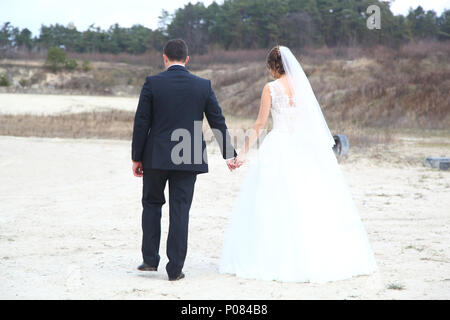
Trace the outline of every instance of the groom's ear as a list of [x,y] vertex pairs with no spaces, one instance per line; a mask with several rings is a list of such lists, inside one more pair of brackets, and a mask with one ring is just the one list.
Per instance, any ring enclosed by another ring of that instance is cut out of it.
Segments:
[[185,60],[185,65],[189,62],[190,58],[188,55]]

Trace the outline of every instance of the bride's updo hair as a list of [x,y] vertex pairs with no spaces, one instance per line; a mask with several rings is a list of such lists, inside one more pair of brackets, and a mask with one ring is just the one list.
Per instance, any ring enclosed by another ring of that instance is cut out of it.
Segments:
[[285,74],[285,71],[282,62],[279,46],[275,46],[277,47],[272,48],[268,54],[267,56],[266,63],[267,67],[275,76],[279,77]]

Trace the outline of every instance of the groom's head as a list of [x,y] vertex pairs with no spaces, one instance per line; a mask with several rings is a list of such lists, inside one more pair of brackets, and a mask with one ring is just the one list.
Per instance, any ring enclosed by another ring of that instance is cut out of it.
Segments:
[[188,52],[188,48],[184,40],[180,39],[174,39],[168,41],[165,45],[163,51],[163,55],[165,67],[167,68],[171,65],[176,63],[186,65],[189,60]]

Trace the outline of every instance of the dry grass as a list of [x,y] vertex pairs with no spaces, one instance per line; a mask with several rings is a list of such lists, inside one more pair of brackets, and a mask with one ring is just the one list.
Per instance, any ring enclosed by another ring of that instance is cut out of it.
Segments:
[[[382,47],[307,48],[295,51],[301,62],[324,111],[327,121],[341,127],[351,125],[349,136],[354,135],[354,141],[359,141],[361,145],[370,144],[372,140],[381,141],[389,139],[387,134],[363,136],[361,128],[444,129],[450,126],[450,43],[440,42],[423,42],[403,46],[398,49]],[[81,61],[86,58],[97,62],[92,63],[94,70],[87,72],[80,70],[70,73],[59,74],[53,82],[47,79],[55,79],[54,75],[49,75],[37,65],[30,62],[28,66],[3,61],[0,65],[0,71],[7,74],[13,85],[7,88],[0,88],[4,92],[14,92],[122,95],[137,95],[146,75],[158,73],[163,69],[160,52],[149,52],[143,55],[137,56],[126,54],[115,55],[109,54],[69,54]],[[271,80],[265,68],[265,61],[266,50],[250,50],[232,51],[214,50],[206,55],[192,56],[189,66],[192,72],[212,80],[214,89],[223,109],[227,114],[239,117],[256,117],[258,111],[260,94],[265,83]],[[25,87],[18,84],[22,79],[31,85]]]
[[[214,64],[239,64],[249,62],[263,61],[268,50],[260,49],[256,50],[238,50],[234,51],[218,50],[211,50],[207,53],[202,55],[192,55],[191,58],[190,67],[195,70],[200,70]],[[80,60],[87,59],[93,61],[97,61],[115,63],[124,63],[141,66],[146,65],[155,68],[163,69],[162,53],[155,51],[149,51],[141,55],[133,55],[125,53],[117,54],[93,53],[70,53],[69,56]]]
[[388,145],[397,142],[396,136],[393,133],[391,129],[387,128],[376,128],[364,127],[356,125],[349,123],[342,122],[337,124],[329,124],[331,132],[335,134],[339,133],[345,135],[349,140],[351,148],[357,147],[360,148],[365,148],[374,146],[379,145]]
[[134,113],[114,110],[109,112],[99,112],[49,116],[17,115],[4,115],[0,116],[0,135],[35,137],[81,138],[103,138],[126,139],[131,139]]
[[69,53],[68,57],[77,59],[81,61],[86,59],[92,61],[100,62],[117,63],[123,63],[131,65],[141,66],[145,66],[157,69],[162,69],[164,66],[162,59],[162,53],[154,51],[150,51],[141,55],[134,55],[126,53],[115,54],[103,53]]
[[[134,113],[124,111],[113,110],[105,112],[100,112],[56,115],[46,116],[24,115],[0,115],[0,135],[19,136],[25,136],[69,138],[102,138],[123,139],[127,140],[131,139]],[[396,140],[389,130],[381,129],[371,129],[341,124],[330,128],[334,134],[338,133],[346,135],[350,142],[352,148],[366,148],[378,145],[387,145],[395,142]],[[246,130],[252,127],[254,119],[250,118],[231,116],[226,115],[228,127],[232,130]],[[205,124],[205,130],[209,130],[209,127]],[[206,135],[211,132],[205,131]],[[268,130],[271,126],[269,122]]]
[[[384,47],[363,48],[359,47],[333,48],[315,48],[305,49],[296,52],[310,80],[328,121],[336,123],[352,123],[354,127],[397,128],[449,128],[450,122],[450,43],[434,42],[424,42],[404,46],[396,50]],[[217,65],[208,66],[215,71],[210,74],[223,107],[228,113],[240,116],[256,116],[259,105],[259,97],[264,83],[270,80],[265,69],[262,52],[255,52],[254,55],[243,55],[243,57],[252,57],[260,59],[243,65],[231,62],[231,66]],[[367,138],[378,140],[385,140],[385,133],[379,138]]]
[[387,285],[387,289],[392,290],[404,290],[405,288],[405,286],[403,284],[399,283],[390,283]]
[[310,78],[319,100],[324,108],[327,119],[334,121],[349,121],[366,126],[379,127],[448,128],[450,124],[450,97],[448,93],[450,89],[450,44],[420,44],[403,47],[397,51],[385,48],[375,48],[371,56],[350,60],[330,60],[315,66]]

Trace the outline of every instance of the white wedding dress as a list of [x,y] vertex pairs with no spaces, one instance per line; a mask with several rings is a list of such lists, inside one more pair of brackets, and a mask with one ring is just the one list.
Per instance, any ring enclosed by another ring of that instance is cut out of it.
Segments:
[[317,145],[311,133],[304,130],[310,126],[296,109],[302,106],[302,101],[295,101],[294,106],[279,80],[269,83],[272,99],[271,113],[273,121],[273,129],[265,138],[259,149],[257,158],[250,166],[240,192],[225,236],[219,272],[233,274],[242,278],[299,282],[314,282],[319,283],[344,279],[359,275],[370,274],[376,270],[376,263],[362,223],[332,149]]

